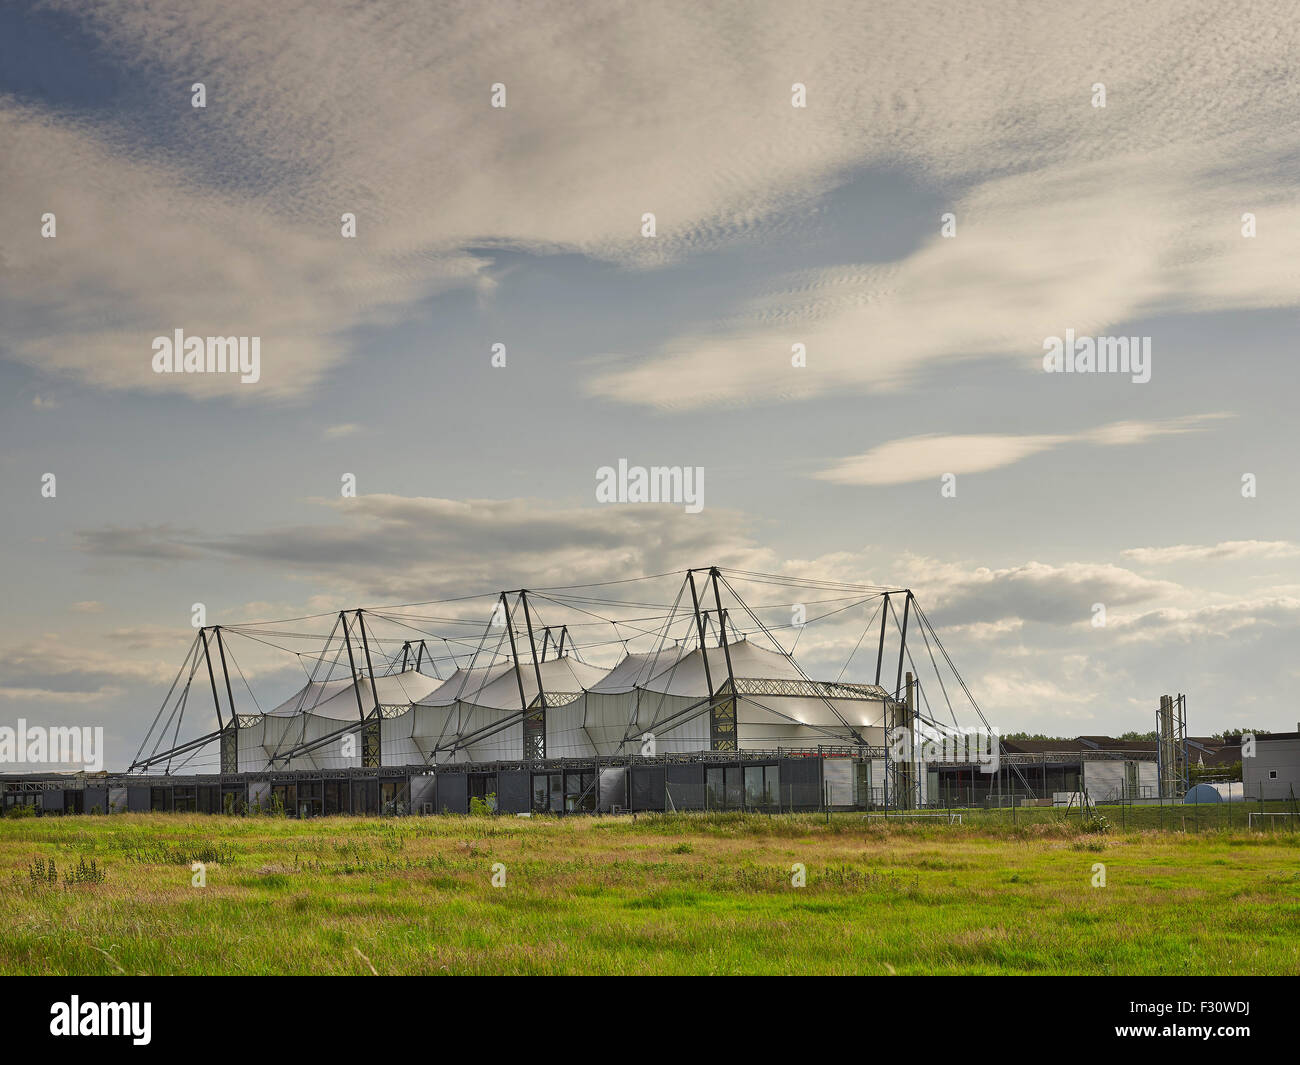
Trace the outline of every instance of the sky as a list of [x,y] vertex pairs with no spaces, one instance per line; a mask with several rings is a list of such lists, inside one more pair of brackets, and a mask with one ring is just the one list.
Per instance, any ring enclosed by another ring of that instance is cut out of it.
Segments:
[[[914,590],[991,722],[1002,730],[1068,735],[1150,730],[1160,694],[1186,692],[1190,732],[1297,728],[1295,645],[1300,632],[1296,372],[1300,25],[1286,5],[992,3],[643,4],[79,2],[0,8],[0,482],[5,502],[0,629],[0,723],[103,725],[110,769],[126,766],[194,637],[192,606],[224,625],[514,588],[602,581],[710,565]],[[620,463],[704,469],[704,505],[597,502],[597,470]],[[154,372],[155,337],[259,337],[260,375]],[[1146,344],[1149,373],[1047,371],[1044,351],[1066,335]],[[254,648],[240,664],[264,706],[292,691],[296,668]],[[842,636],[801,648],[816,673],[843,666]]]

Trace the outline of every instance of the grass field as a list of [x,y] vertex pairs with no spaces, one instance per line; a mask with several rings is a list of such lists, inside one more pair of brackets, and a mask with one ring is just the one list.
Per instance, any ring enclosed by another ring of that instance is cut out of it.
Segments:
[[[607,818],[330,818],[307,821],[166,814],[0,820],[0,973],[703,973],[1157,973],[1300,974],[1300,832],[1207,828],[1195,833],[1132,829],[1093,835],[1049,810],[1024,814],[1015,826],[974,815],[961,825],[867,823],[859,816],[692,814]],[[65,884],[67,874],[93,861],[104,881]],[[193,887],[195,861],[206,863],[206,887]],[[806,869],[806,887],[791,886],[796,862]],[[1105,865],[1106,887],[1094,887],[1096,863]]]

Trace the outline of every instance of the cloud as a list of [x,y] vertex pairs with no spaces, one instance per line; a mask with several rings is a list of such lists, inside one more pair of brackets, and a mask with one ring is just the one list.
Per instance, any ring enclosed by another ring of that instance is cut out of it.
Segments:
[[961,474],[985,472],[1015,464],[1031,456],[1069,444],[1081,443],[1096,446],[1132,446],[1160,436],[1197,431],[1206,427],[1208,421],[1226,416],[1215,414],[1146,422],[1117,422],[1091,430],[1068,434],[1017,435],[1009,434],[920,435],[891,441],[813,474],[815,478],[841,484],[874,486],[906,483],[938,478],[947,473]]
[[460,500],[369,494],[350,499],[314,501],[335,513],[329,523],[274,527],[261,532],[214,536],[164,525],[92,530],[77,533],[81,549],[92,555],[121,558],[190,560],[219,559],[224,564],[270,565],[363,601],[424,601],[448,595],[506,587],[561,585],[677,570],[689,565],[725,564],[760,569],[772,556],[756,545],[742,514],[711,508],[700,514],[686,515],[680,506],[640,504],[564,508],[533,499]]
[[1107,627],[1122,633],[1124,639],[1146,643],[1176,640],[1181,642],[1222,640],[1244,631],[1262,628],[1292,630],[1300,625],[1300,597],[1287,595],[1255,595],[1242,598],[1203,603],[1185,608],[1166,606],[1128,616],[1120,614],[1108,615]]
[[0,648],[0,697],[40,702],[69,703],[90,699],[99,700],[118,695],[131,686],[154,686],[168,683],[175,672],[183,649],[173,636],[171,643],[177,650],[176,660],[169,662],[157,658],[138,660],[86,646],[82,641],[66,640],[51,633],[13,646]]
[[193,634],[186,634],[183,629],[173,625],[140,625],[113,629],[103,634],[103,639],[122,649],[131,651],[152,650],[163,648],[177,649],[188,636],[192,640]]
[[324,431],[322,435],[328,439],[335,439],[354,435],[362,431],[362,426],[356,423],[345,423],[327,427]]
[[[873,679],[880,601],[834,586],[792,588],[781,577],[912,589],[990,721],[1000,727],[1069,732],[1143,728],[1162,691],[1190,691],[1208,732],[1230,718],[1210,709],[1229,705],[1244,672],[1257,676],[1260,693],[1235,710],[1269,721],[1280,709],[1264,692],[1290,690],[1294,680],[1287,650],[1300,632],[1300,590],[1218,594],[1102,561],[1036,561],[990,568],[954,558],[888,553],[870,545],[794,559],[762,546],[748,515],[711,508],[698,516],[651,505],[567,507],[530,499],[464,500],[377,495],[348,500],[319,500],[323,521],[225,535],[147,526],[88,543],[149,558],[147,548],[160,540],[195,556],[185,563],[281,573],[310,589],[310,598],[246,603],[222,615],[222,624],[291,617],[292,632],[323,630],[315,644],[292,644],[291,651],[319,645],[333,618],[301,619],[367,603],[385,616],[384,604],[425,602],[510,587],[544,588],[667,574],[653,590],[636,585],[635,602],[668,608],[685,566],[718,563],[786,648],[797,640],[797,660],[816,678]],[[6,695],[42,703],[71,699],[70,692],[139,691],[134,703],[156,703],[193,633],[145,623],[120,626],[84,641],[46,639],[0,655]],[[287,695],[303,672],[266,644],[232,638],[226,649],[265,705],[273,694]],[[439,604],[434,629],[447,629],[451,617],[471,620],[475,646],[487,609],[480,600]],[[914,610],[908,639],[914,665],[930,678],[928,640]],[[382,659],[416,633],[404,627],[388,632],[375,620],[373,652]],[[583,653],[605,665],[637,627],[610,632],[610,644]],[[948,720],[945,693],[927,678],[928,712]],[[886,675],[892,685],[897,659],[897,625],[887,624]],[[792,628],[791,602],[801,598],[813,623],[804,632]],[[541,623],[554,623],[558,607],[542,594],[534,602]],[[945,672],[948,694],[962,719],[971,717],[959,688]],[[1107,625],[1092,628],[1092,606],[1106,603]],[[429,609],[398,611],[419,626]],[[96,652],[84,662],[75,646]]]
[[1123,556],[1143,565],[1169,565],[1194,562],[1294,558],[1300,556],[1300,544],[1288,541],[1241,540],[1237,541],[1225,541],[1212,545],[1190,545],[1186,544],[1163,547],[1135,548],[1124,550]]
[[[786,560],[759,543],[747,514],[713,508],[689,516],[673,505],[632,504],[568,508],[532,499],[464,500],[370,494],[350,499],[314,500],[332,516],[321,523],[275,526],[255,532],[214,535],[156,525],[78,534],[84,550],[93,555],[150,559],[160,557],[274,569],[313,584],[313,611],[368,603],[421,602],[509,587],[547,587],[618,580],[714,564],[738,570],[915,590],[922,604],[946,627],[972,627],[972,632],[987,635],[989,625],[1007,632],[1030,621],[1067,626],[1089,618],[1095,601],[1113,608],[1159,600],[1181,605],[1181,586],[1110,564],[1033,562],[996,569],[907,554],[883,563],[869,547],[805,560]],[[748,591],[754,606],[790,602],[789,588],[756,585]],[[850,617],[836,639],[855,643],[861,627]]]
[[73,612],[94,614],[101,613],[105,607],[101,602],[95,601],[82,601],[71,604],[69,608]]
[[[61,2],[128,77],[159,86],[137,113],[119,109],[107,123],[6,98],[0,104],[3,251],[9,280],[0,304],[11,359],[102,387],[278,399],[305,393],[348,353],[347,330],[409,318],[416,303],[453,285],[483,293],[485,257],[497,248],[576,253],[631,269],[656,268],[752,238],[796,237],[825,194],[875,166],[952,190],[958,237],[932,240],[895,265],[844,263],[761,287],[749,305],[589,381],[593,394],[628,403],[707,405],[903,387],[925,362],[985,354],[1031,360],[1045,335],[1100,329],[1143,313],[1294,305],[1298,297],[1285,234],[1300,225],[1286,164],[1300,144],[1300,127],[1273,72],[1287,69],[1296,43],[1272,9],[1204,11],[1192,22],[1114,2],[1078,12],[956,12],[939,3],[756,5],[745,20],[689,3],[607,5],[599,16],[565,3],[532,5],[526,16],[489,7],[371,3],[362,19],[348,3],[196,2],[174,12],[130,0],[101,7]],[[243,387],[232,376],[151,374],[150,339],[177,327],[202,335],[259,335],[263,342],[263,382]],[[1105,63],[1117,40],[1141,41],[1140,62]],[[44,241],[31,221],[52,210],[60,219],[58,239]],[[1259,239],[1241,239],[1238,216],[1248,208],[1262,219]],[[207,108],[190,108],[189,84],[207,77]],[[808,370],[789,368],[792,342],[808,344]],[[1090,86],[1104,77],[1110,106],[1093,109]],[[970,63],[972,45],[1015,61]],[[339,236],[342,212],[357,214],[357,238]],[[808,86],[808,108],[790,106],[795,81]],[[493,84],[507,85],[507,108],[489,106]],[[657,214],[657,237],[639,235],[644,212]],[[1202,62],[1187,62],[1190,48],[1213,40]],[[1222,159],[1234,159],[1238,175],[1225,186]],[[692,388],[668,387],[686,372]]]
[[198,559],[201,555],[201,549],[186,542],[195,534],[192,530],[180,529],[164,524],[129,527],[108,526],[98,529],[77,531],[76,538],[78,548],[86,553],[100,557],[174,561]]
[[[9,148],[0,164],[0,223],[9,280],[0,304],[11,359],[102,387],[273,399],[303,394],[344,356],[347,330],[401,320],[420,301],[455,285],[482,291],[487,248],[576,253],[633,268],[652,267],[746,234],[789,202],[811,198],[821,177],[853,157],[830,112],[810,118],[793,113],[786,72],[766,66],[777,53],[809,74],[827,68],[831,28],[796,38],[787,19],[752,24],[737,38],[729,19],[687,6],[652,11],[626,6],[597,18],[562,3],[515,17],[488,9],[377,3],[359,20],[350,5],[211,3],[162,17],[147,4],[123,3],[103,12],[64,5],[124,68],[175,94],[100,125],[8,98],[0,102],[0,134]],[[179,327],[192,335],[260,336],[263,380],[252,387],[229,375],[157,375],[150,372],[151,339]],[[59,219],[58,238],[45,240],[31,222],[50,211]],[[207,107],[191,108],[189,86],[206,76]],[[658,214],[658,237],[647,241],[639,231],[646,211]],[[506,82],[508,108],[490,107],[491,85]],[[357,237],[341,237],[342,213],[356,214]],[[538,47],[538,19],[548,24],[545,47]]]
[[[1202,141],[1172,151],[1185,166],[1144,152],[1092,162],[1062,161],[977,185],[952,205],[958,219],[958,237],[945,240],[935,232],[920,249],[895,264],[848,263],[780,277],[725,319],[672,339],[653,352],[629,352],[626,361],[595,374],[587,389],[601,398],[671,410],[813,398],[847,391],[883,394],[899,391],[959,360],[992,357],[1041,375],[1044,340],[1073,329],[1079,337],[1131,332],[1126,323],[1159,315],[1295,305],[1299,299],[1283,242],[1242,239],[1236,218],[1224,215],[1222,177]],[[1292,204],[1270,161],[1254,185],[1232,190],[1233,199],[1269,205],[1259,210],[1287,231],[1300,227],[1300,207]],[[1176,364],[1177,354],[1157,335],[1152,338],[1151,373],[1156,381]],[[791,344],[805,344],[807,367],[791,367]],[[1086,387],[1072,375],[1061,375],[1060,388]],[[693,381],[690,390],[670,386],[683,378]],[[1084,117],[1071,109],[1063,111],[1081,124]]]
[[1094,602],[1105,603],[1108,611],[1115,607],[1178,597],[1183,589],[1174,582],[1153,580],[1112,564],[1084,562],[1056,564],[1033,562],[997,569],[982,567],[971,570],[954,563],[910,557],[905,567],[919,578],[908,583],[917,590],[937,626],[985,625],[1012,619],[1064,626],[1090,620]]

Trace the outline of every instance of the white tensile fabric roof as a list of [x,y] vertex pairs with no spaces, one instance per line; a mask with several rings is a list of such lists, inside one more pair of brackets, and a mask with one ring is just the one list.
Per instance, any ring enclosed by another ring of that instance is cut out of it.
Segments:
[[[588,665],[568,655],[538,663],[546,693],[615,695],[639,689],[652,693],[703,699],[709,695],[703,655],[707,652],[709,672],[715,690],[727,674],[727,655],[734,675],[743,679],[800,681],[805,678],[789,657],[742,639],[706,651],[667,647],[644,653],[628,653],[611,669]],[[537,695],[536,672],[526,661],[517,673],[509,661],[486,666],[460,668],[443,681],[412,669],[374,678],[380,705],[446,707],[459,702],[509,711],[520,709],[520,679],[529,704]],[[368,711],[376,701],[367,676],[353,681],[346,678],[309,682],[266,713],[274,717],[306,712],[342,719],[357,716],[356,686],[360,686],[361,705]],[[780,703],[780,712],[798,720],[818,720],[827,709],[823,700],[805,696],[750,697],[760,702]],[[851,707],[855,700],[831,700]],[[858,711],[844,715],[852,721]]]
[[652,678],[668,670],[687,653],[676,645],[645,653],[629,653],[601,679],[586,690],[595,694],[622,694],[644,686]]
[[513,711],[521,709],[520,684],[522,680],[525,702],[530,704],[538,693],[537,672],[541,674],[542,687],[548,693],[580,694],[604,678],[608,672],[602,668],[585,664],[568,655],[539,663],[536,671],[527,661],[516,671],[510,663],[470,670],[457,670],[458,674],[464,673],[463,683],[454,676],[433,692],[412,702],[421,706],[445,706],[458,701],[489,708]]
[[[644,731],[658,732],[662,751],[709,749],[707,695],[703,653],[707,653],[710,678],[716,690],[727,678],[727,654],[737,681],[802,682],[807,680],[789,656],[740,639],[705,650],[668,646],[649,653],[627,653],[612,669],[591,666],[569,655],[538,663],[537,669],[526,659],[518,671],[511,662],[460,668],[444,681],[413,670],[375,678],[379,704],[406,710],[383,721],[384,757],[427,762],[436,749],[456,761],[523,758],[520,687],[529,706],[537,695],[537,670],[546,694],[572,697],[554,702],[547,717],[547,748],[554,756],[617,753]],[[737,693],[736,715],[740,745],[766,749],[815,745],[848,737],[844,724],[872,733],[871,742],[884,742],[879,732],[883,707],[879,699],[820,698],[802,684],[780,695],[760,683]],[[357,693],[366,714],[376,703],[368,677],[308,683],[260,719],[261,729],[241,747],[254,767],[259,748],[267,753],[329,734],[341,723],[358,721]],[[342,757],[328,747],[303,756],[303,765],[355,764],[356,756]],[[301,713],[302,725],[290,722]]]
[[458,700],[474,701],[476,693],[510,670],[511,663],[499,663],[494,665],[458,668],[447,680],[442,682],[430,693],[414,701],[417,705],[442,707],[454,705]]
[[[737,678],[799,681],[805,678],[788,656],[757,646],[746,639],[729,642],[725,649],[717,646],[706,648],[709,675],[716,690],[727,676],[727,657],[729,653],[733,675]],[[697,647],[640,684],[646,690],[664,694],[703,698],[709,695],[704,655]]]
[[410,668],[402,673],[374,677],[375,689],[372,693],[369,676],[358,677],[355,681],[344,678],[322,682],[310,682],[292,696],[266,713],[272,716],[282,716],[305,712],[343,720],[358,718],[357,691],[359,686],[361,707],[368,713],[373,709],[377,692],[379,704],[405,706],[427,695],[443,682]]
[[301,711],[310,711],[317,705],[327,701],[339,693],[351,690],[352,683],[346,676],[326,681],[310,681],[292,695],[276,706],[266,711],[265,714],[275,716],[296,714]]

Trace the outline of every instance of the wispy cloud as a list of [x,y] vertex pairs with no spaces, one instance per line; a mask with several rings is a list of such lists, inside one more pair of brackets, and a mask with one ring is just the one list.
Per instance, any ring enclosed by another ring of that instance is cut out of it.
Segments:
[[77,546],[85,553],[101,557],[175,561],[199,558],[201,551],[189,542],[198,535],[192,530],[179,529],[165,524],[124,527],[113,526],[79,531],[76,535]]
[[[0,648],[0,698],[63,703],[105,698],[120,693],[130,685],[166,683],[178,665],[156,656],[145,659],[135,659],[113,652],[86,646],[83,642],[63,639],[54,634],[46,634],[16,645]],[[172,649],[183,648],[173,636]]]
[[1143,565],[1166,565],[1210,561],[1225,561],[1259,559],[1280,559],[1300,557],[1300,544],[1288,541],[1238,540],[1226,541],[1211,545],[1192,545],[1186,544],[1163,547],[1133,548],[1123,551],[1123,556]]
[[92,556],[121,559],[218,560],[223,565],[269,565],[352,597],[352,602],[417,601],[502,587],[562,585],[581,579],[595,581],[676,570],[688,559],[757,569],[772,561],[771,553],[758,547],[743,514],[715,508],[689,516],[678,505],[614,505],[602,507],[563,507],[535,499],[461,500],[369,494],[346,500],[314,500],[332,514],[327,522],[268,528],[262,531],[224,535],[152,525],[88,530],[77,534],[81,549]]
[[985,472],[1009,466],[1036,455],[1071,443],[1105,447],[1131,446],[1162,436],[1202,430],[1224,414],[1212,414],[1146,422],[1135,421],[1117,422],[1077,433],[1028,435],[1000,434],[917,435],[884,443],[860,455],[847,458],[812,475],[818,479],[846,485],[874,486],[899,484],[938,478],[947,473],[962,474]]
[[[864,167],[901,168],[936,187],[953,186],[958,237],[937,238],[893,266],[847,263],[758,288],[752,307],[720,310],[718,328],[694,332],[590,381],[591,392],[618,401],[663,405],[750,402],[900,386],[926,361],[989,353],[1030,360],[1046,334],[1102,327],[1150,311],[1295,305],[1298,290],[1283,233],[1300,227],[1285,164],[1300,143],[1294,112],[1268,79],[1295,54],[1295,32],[1270,9],[1201,11],[1193,25],[1171,18],[1167,5],[1100,4],[1080,13],[962,12],[928,3],[756,5],[739,29],[730,13],[687,3],[610,5],[599,18],[565,3],[533,5],[525,18],[488,7],[371,3],[363,20],[349,4],[207,1],[164,12],[142,1],[93,6],[62,2],[123,68],[175,93],[141,119],[167,131],[166,145],[9,98],[0,103],[7,283],[2,300],[10,358],[100,386],[256,397],[301,395],[346,355],[349,328],[404,318],[421,299],[455,284],[481,291],[484,247],[577,253],[630,268],[654,268],[753,237],[797,232],[803,211]],[[193,333],[263,337],[263,384],[248,390],[221,376],[153,376],[148,364],[150,338],[177,326]],[[1117,38],[1142,42],[1140,63],[1097,69]],[[992,42],[1015,62],[970,63],[971,42]],[[1186,63],[1190,38],[1215,41],[1212,62]],[[57,241],[43,240],[32,222],[51,210],[61,218]],[[1261,213],[1261,239],[1240,239],[1241,211]],[[207,108],[190,108],[189,84],[207,78]],[[789,344],[808,345],[807,371],[789,369]],[[1089,86],[1107,80],[1111,105],[1092,109]],[[339,236],[341,212],[357,214],[356,240]],[[1220,167],[1226,157],[1240,165],[1226,196]],[[808,108],[790,107],[793,83],[807,85]],[[495,83],[507,87],[507,108],[489,106]],[[643,213],[657,215],[656,237],[641,237]],[[687,374],[691,389],[664,387]],[[1173,123],[1163,101],[1181,101]]]

